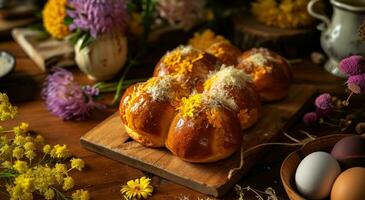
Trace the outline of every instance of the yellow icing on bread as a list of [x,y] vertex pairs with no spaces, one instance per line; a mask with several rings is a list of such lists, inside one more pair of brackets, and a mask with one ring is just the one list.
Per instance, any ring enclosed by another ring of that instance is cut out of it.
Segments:
[[164,57],[163,61],[163,65],[167,67],[168,68],[172,69],[173,73],[173,74],[184,75],[185,75],[192,72],[193,70],[193,64],[197,61],[203,58],[203,52],[196,50],[189,46],[185,47],[180,47],[171,52],[170,52]]
[[183,97],[181,100],[181,104],[179,108],[178,108],[181,112],[183,117],[193,117],[196,112],[198,108],[200,108],[203,102],[203,95],[201,94],[195,94],[188,97],[189,98]]
[[222,127],[222,120],[223,122],[221,115],[218,110],[217,107],[212,108],[207,110],[206,111],[207,118],[209,122],[214,128],[218,128]]

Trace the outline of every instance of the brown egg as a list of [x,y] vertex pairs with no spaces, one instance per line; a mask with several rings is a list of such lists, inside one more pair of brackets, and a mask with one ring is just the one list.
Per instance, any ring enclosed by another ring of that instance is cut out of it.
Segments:
[[344,168],[357,167],[365,167],[365,138],[362,137],[357,135],[353,135],[355,136],[349,136],[342,139],[336,143],[332,150],[331,155],[340,162],[340,163]]
[[351,168],[345,171],[338,176],[332,188],[331,195],[331,200],[364,200],[365,198],[365,168],[359,167],[354,167],[356,168]]

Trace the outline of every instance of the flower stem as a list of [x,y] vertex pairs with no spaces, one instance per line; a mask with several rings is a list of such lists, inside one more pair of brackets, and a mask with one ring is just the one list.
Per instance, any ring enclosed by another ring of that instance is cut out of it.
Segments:
[[135,65],[135,64],[134,60],[131,60],[126,67],[126,68],[119,81],[117,86],[115,95],[113,101],[113,105],[117,105],[119,100],[121,96],[121,92],[123,88],[124,82],[124,80],[127,74],[131,68],[131,67]]
[[351,92],[349,96],[348,97],[345,102],[346,102],[345,105],[346,106],[350,105],[349,104],[349,102],[354,93],[355,92]]
[[50,186],[50,188],[52,188],[55,192],[57,197],[59,197],[63,200],[67,200],[71,199],[64,195],[64,194],[54,187]]

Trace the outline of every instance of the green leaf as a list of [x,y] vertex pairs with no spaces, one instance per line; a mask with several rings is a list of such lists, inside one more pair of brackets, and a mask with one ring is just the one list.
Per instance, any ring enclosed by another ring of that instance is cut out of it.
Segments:
[[73,22],[73,18],[72,18],[68,16],[66,18],[65,16],[64,23],[66,25],[71,25]]
[[89,34],[91,33],[86,32],[88,33],[84,33],[82,39],[83,37],[82,45],[81,43],[80,50],[81,50],[91,44],[94,40],[94,38]]

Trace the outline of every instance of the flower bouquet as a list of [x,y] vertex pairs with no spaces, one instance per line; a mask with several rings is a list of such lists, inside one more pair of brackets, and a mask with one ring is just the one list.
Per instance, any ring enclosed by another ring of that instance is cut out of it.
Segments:
[[355,55],[343,59],[340,63],[340,70],[348,77],[346,83],[349,93],[348,98],[344,100],[328,93],[320,94],[315,100],[315,111],[306,113],[303,118],[303,122],[308,126],[317,126],[319,125],[324,127],[333,128],[342,132],[347,131],[356,132],[359,134],[365,134],[365,111],[362,104],[357,110],[350,106],[350,101],[354,94],[363,94],[365,91],[365,58],[359,55]]
[[69,8],[67,12],[68,17],[64,18],[66,23],[73,34],[70,40],[75,46],[75,60],[81,71],[88,75],[89,78],[100,81],[109,80],[116,76],[126,62],[128,49],[127,44],[127,39],[125,35],[125,30],[127,26],[129,19],[126,2],[123,0],[103,0],[99,1],[91,0],[69,0],[68,3]]

